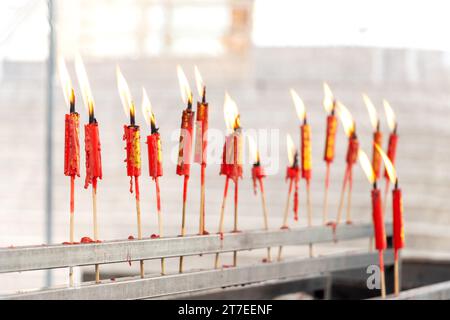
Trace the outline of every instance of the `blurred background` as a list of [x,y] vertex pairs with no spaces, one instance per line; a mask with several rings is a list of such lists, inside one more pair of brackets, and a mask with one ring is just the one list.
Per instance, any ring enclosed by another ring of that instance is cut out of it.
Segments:
[[[123,124],[127,123],[117,92],[115,66],[120,65],[139,107],[143,85],[148,91],[161,132],[164,152],[164,176],[161,180],[163,210],[166,236],[179,235],[181,218],[182,177],[176,176],[170,153],[179,138],[173,131],[179,128],[182,104],[176,73],[176,64],[182,65],[194,90],[194,64],[199,67],[207,87],[211,127],[224,130],[223,101],[225,89],[230,92],[240,108],[242,125],[246,128],[279,130],[280,149],[270,151],[280,159],[280,170],[266,178],[266,185],[271,228],[278,228],[281,223],[287,188],[284,179],[286,163],[285,133],[291,133],[298,140],[298,123],[288,88],[295,88],[305,102],[313,137],[313,191],[314,223],[321,224],[325,165],[322,160],[326,115],[322,105],[323,81],[328,82],[336,97],[350,109],[355,118],[362,148],[371,153],[372,128],[360,93],[366,92],[377,107],[386,144],[389,133],[381,102],[385,97],[395,110],[398,119],[399,147],[397,154],[397,167],[404,198],[407,246],[404,257],[450,260],[450,216],[445,202],[450,190],[450,176],[446,159],[449,155],[450,44],[447,32],[450,28],[445,2],[434,0],[387,1],[349,0],[340,1],[238,0],[53,0],[5,0],[0,2],[0,137],[2,149],[0,156],[0,247],[61,242],[69,240],[69,178],[63,175],[64,115],[67,111],[55,65],[57,56],[65,56],[75,88],[82,123],[87,122],[87,113],[83,106],[73,66],[73,58],[77,52],[83,57],[96,103],[96,117],[100,125],[104,178],[99,183],[98,199],[100,239],[123,239],[136,232],[135,206],[124,164]],[[68,270],[59,270],[51,274],[36,272],[0,275],[0,292],[67,283]],[[253,195],[250,169],[247,165],[241,185],[240,226],[243,230],[263,228],[260,198]],[[82,189],[85,173],[83,151],[81,157],[81,177],[76,183],[75,237],[92,236],[92,217],[90,191]],[[219,165],[210,165],[207,169],[206,225],[209,232],[216,232],[224,179],[218,175]],[[149,177],[145,153],[143,160],[142,196],[143,228],[146,237],[157,232],[154,186]],[[345,164],[346,139],[340,125],[330,190],[330,217],[335,217]],[[354,175],[353,213],[355,221],[371,221],[369,186],[359,166]],[[197,233],[200,192],[198,164],[192,166],[188,210],[188,234]],[[349,250],[368,250],[368,241],[316,247],[317,255]],[[138,273],[138,263],[101,267],[102,278]],[[189,257],[185,263],[190,267],[213,265],[213,257]],[[240,263],[254,263],[264,256],[264,250],[241,254]],[[304,184],[301,188],[299,227],[306,225]],[[92,279],[93,268],[77,268],[77,281]],[[146,262],[147,273],[158,272],[159,261]],[[308,255],[306,249],[287,250],[287,255]],[[226,216],[227,229],[232,227],[231,201]],[[137,121],[142,124],[143,136],[148,132],[139,110]],[[169,270],[176,271],[176,262],[173,258]]]

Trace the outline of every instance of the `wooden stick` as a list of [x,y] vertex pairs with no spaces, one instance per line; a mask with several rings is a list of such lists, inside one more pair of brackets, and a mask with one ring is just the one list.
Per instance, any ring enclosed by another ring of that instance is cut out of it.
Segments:
[[400,292],[400,283],[399,264],[398,256],[398,252],[397,248],[394,252],[394,292],[395,296],[398,296]]
[[326,169],[325,188],[324,196],[323,211],[323,224],[326,225],[328,221],[328,192],[329,188],[330,172],[330,162],[327,162]]
[[[234,227],[233,232],[238,232],[238,190],[239,192],[238,185],[239,187],[238,180],[239,179],[237,176],[235,182],[234,202]],[[234,251],[233,254],[233,266],[236,267],[237,265],[237,251]]]
[[345,171],[344,178],[342,186],[340,199],[337,216],[336,221],[336,225],[340,224],[342,213],[343,206],[344,202],[344,197],[348,179],[349,171],[349,166],[347,166]]
[[204,236],[205,232],[205,174],[206,164],[201,163],[201,189],[200,210],[200,215],[199,230],[199,234]]
[[[306,182],[307,196],[307,207],[308,223],[308,227],[312,227],[312,207],[311,198],[310,185],[310,181],[309,178]],[[309,256],[312,257],[314,256],[312,243],[310,243],[309,246]]]
[[[136,205],[137,221],[138,239],[141,240],[142,238],[142,230],[141,219],[140,198],[140,194],[138,177],[136,176],[134,177],[135,185],[135,193]],[[140,277],[143,278],[145,277],[144,266],[144,261],[140,259]]]
[[[74,186],[75,176],[73,175],[71,176],[70,177],[70,243],[73,244],[74,242]],[[73,274],[73,267],[69,267],[69,285],[72,287],[74,283]]]
[[[98,241],[98,234],[97,215],[97,203],[96,199],[97,189],[96,185],[97,183],[96,178],[94,178],[92,190],[93,211],[93,221],[94,237],[94,241]],[[100,280],[99,266],[97,263],[95,266],[95,282],[99,284]]]
[[[284,214],[283,223],[281,228],[284,229],[288,228],[288,223],[287,225],[288,220],[288,216],[290,199],[291,193],[292,193],[293,179],[290,179],[290,181],[287,198]],[[282,255],[282,251],[283,247],[281,246],[279,246],[278,256],[277,260],[280,261],[281,261]]]
[[[189,176],[190,175],[185,175],[184,177],[183,192],[183,197],[182,216],[181,236],[181,237],[185,236],[186,230],[185,224],[186,222],[186,212],[187,192]],[[179,273],[183,273],[183,256],[180,256],[179,265]]]
[[379,261],[381,281],[381,296],[384,300],[386,296],[385,273],[384,266],[384,263],[383,250],[379,250]]
[[[227,195],[228,191],[229,181],[229,177],[227,176],[226,178],[224,190],[223,199],[221,209],[219,225],[219,233],[222,240],[223,238],[223,234],[224,218],[224,214],[226,202]],[[215,260],[215,264],[214,266],[216,270],[218,268],[219,260],[219,253],[216,253]]]
[[346,223],[349,224],[352,222],[351,219],[351,209],[352,191],[353,182],[352,173],[352,167],[350,166],[348,178],[349,186],[348,196],[347,207],[346,219]]
[[[156,177],[155,180],[156,195],[157,203],[157,211],[158,221],[159,237],[163,237],[163,219],[161,209],[160,189],[158,177]],[[161,258],[161,275],[165,275],[165,263],[164,258]]]
[[[262,178],[258,178],[259,182],[261,195],[263,211],[264,224],[264,228],[265,230],[269,230],[268,221],[268,216],[266,203],[265,196],[265,192],[263,183]],[[267,249],[267,262],[271,262],[271,249],[269,246]]]

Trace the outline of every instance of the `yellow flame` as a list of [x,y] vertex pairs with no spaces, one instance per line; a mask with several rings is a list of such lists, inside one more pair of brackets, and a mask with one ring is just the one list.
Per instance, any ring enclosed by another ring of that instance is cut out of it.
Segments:
[[117,82],[119,94],[123,107],[126,116],[135,115],[135,108],[127,82],[120,70],[119,66],[117,66],[116,69]]
[[192,92],[189,85],[188,81],[182,68],[178,65],[177,67],[177,71],[180,88],[181,95],[182,99],[185,104],[192,103]]
[[344,128],[345,134],[349,137],[354,133],[355,127],[354,121],[352,116],[350,112],[342,103],[338,102],[337,106],[338,108],[338,113]]
[[89,82],[87,75],[81,56],[77,53],[75,60],[75,68],[78,80],[82,95],[83,101],[85,106],[88,111],[89,115],[92,115],[94,110],[94,101]]
[[148,125],[152,125],[151,124],[155,125],[156,123],[154,114],[152,110],[152,106],[147,94],[147,93],[144,87],[143,89],[142,106],[142,112],[145,120]]
[[370,183],[373,184],[375,181],[375,175],[371,162],[368,157],[366,153],[363,150],[359,149],[358,152],[358,156],[359,162]]
[[323,105],[327,113],[329,113],[332,111],[334,103],[334,99],[335,100],[332,92],[328,84],[324,82],[323,85],[324,90],[324,94]]
[[59,74],[65,100],[67,105],[69,105],[74,102],[74,93],[71,79],[70,78],[66,65],[65,61],[63,57],[60,57],[58,62],[59,70]]
[[199,96],[201,97],[203,96],[203,92],[204,86],[205,86],[201,75],[199,70],[197,66],[194,67],[195,73],[196,84]]
[[290,93],[292,97],[296,110],[299,119],[302,124],[306,116],[306,113],[305,106],[302,100],[299,96],[294,89],[290,89]]
[[378,121],[379,121],[377,112],[375,107],[370,99],[367,95],[363,93],[362,95],[363,99],[368,111],[372,127],[373,127],[374,131],[376,131],[378,126]]
[[395,168],[393,164],[387,155],[378,144],[375,144],[376,150],[378,151],[382,158],[387,172],[389,177],[389,179],[393,184],[396,182],[397,178],[396,172]]
[[383,99],[383,104],[387,120],[388,125],[391,131],[395,131],[394,130],[396,126],[396,117],[394,112],[388,101],[384,100]]
[[224,109],[224,116],[227,129],[230,131],[239,127],[239,112],[236,103],[231,97],[228,93],[225,94]]
[[287,144],[287,149],[289,165],[291,167],[294,165],[296,149],[295,145],[292,138],[290,134],[287,134],[286,138]]
[[259,161],[259,154],[256,142],[253,138],[252,136],[248,135],[247,138],[248,138],[249,146],[249,151],[250,155],[253,160],[253,163],[258,163]]

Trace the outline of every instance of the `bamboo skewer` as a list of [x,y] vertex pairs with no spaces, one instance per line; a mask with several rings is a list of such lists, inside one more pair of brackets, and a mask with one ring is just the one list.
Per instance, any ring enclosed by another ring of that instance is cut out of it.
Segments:
[[328,193],[329,189],[330,171],[330,164],[328,161],[326,167],[325,187],[324,197],[323,208],[323,224],[326,225],[328,221]]
[[203,235],[207,233],[205,229],[205,174],[206,164],[201,163],[201,188],[200,209],[200,213],[199,234]]
[[[92,190],[93,211],[93,221],[94,237],[94,241],[98,241],[98,234],[97,215],[97,207],[96,192],[97,194],[96,185],[96,178],[94,178]],[[99,284],[100,280],[99,266],[97,263],[95,266],[95,282]]]
[[[287,199],[284,214],[283,223],[281,228],[283,229],[287,229],[288,227],[287,223],[288,221],[288,216],[290,199],[292,191],[293,184],[293,180],[291,178],[289,186]],[[283,246],[279,246],[278,256],[277,260],[280,261],[281,261],[282,256],[282,252]]]
[[340,224],[344,202],[344,198],[347,184],[349,172],[349,166],[347,166],[344,176],[344,178],[342,186],[340,199],[337,216],[336,221],[336,225]]
[[[224,190],[223,199],[222,203],[221,210],[219,225],[219,234],[221,239],[223,239],[223,234],[224,218],[224,214],[227,196],[229,183],[229,177],[227,176],[226,178]],[[214,266],[216,270],[218,268],[219,260],[219,253],[216,253],[215,260],[215,264]]]
[[[74,242],[74,186],[75,176],[73,175],[71,176],[70,177],[70,234],[69,239],[71,244],[75,243]],[[73,267],[69,267],[69,285],[72,287],[74,283],[73,274]]]
[[351,224],[351,208],[352,192],[353,182],[352,171],[352,167],[349,168],[348,181],[349,188],[348,190],[347,209],[346,218],[346,222],[347,224]]
[[[307,199],[307,207],[308,223],[308,227],[312,227],[312,208],[311,197],[310,186],[310,182],[308,179],[306,183]],[[310,243],[309,246],[309,256],[312,257],[314,256],[313,247],[312,243]]]
[[[239,187],[238,181],[238,177],[236,177],[235,185],[234,204],[234,227],[233,232],[239,232],[238,229],[238,190],[239,192],[238,185]],[[236,267],[237,265],[237,251],[234,251],[233,254],[233,266]]]
[[399,265],[398,254],[398,250],[395,250],[394,255],[394,293],[397,297],[399,295],[400,291],[400,284]]
[[[138,176],[134,176],[135,186],[135,195],[136,203],[137,223],[138,239],[141,240],[142,238],[142,232],[141,217],[140,200],[139,185]],[[144,261],[140,259],[140,277],[143,278],[145,277],[144,266]]]
[[[157,210],[158,222],[159,236],[163,238],[163,219],[161,211],[161,207],[160,190],[158,177],[155,177],[156,199],[157,197]],[[165,262],[164,258],[161,258],[161,275],[165,275]]]
[[[269,230],[268,219],[267,207],[266,204],[265,193],[262,179],[257,179],[259,180],[261,196],[263,210],[264,226],[265,230]],[[271,249],[269,246],[267,249],[267,262],[271,262]]]
[[[186,232],[186,226],[185,228],[186,218],[186,208],[187,196],[187,192],[189,176],[185,174],[184,178],[183,191],[183,197],[182,216],[182,217],[181,237],[184,237]],[[179,273],[183,273],[183,256],[180,256],[179,265]]]
[[379,250],[379,256],[380,272],[381,280],[380,278],[381,284],[381,297],[385,300],[386,294],[385,275],[384,264],[383,250]]

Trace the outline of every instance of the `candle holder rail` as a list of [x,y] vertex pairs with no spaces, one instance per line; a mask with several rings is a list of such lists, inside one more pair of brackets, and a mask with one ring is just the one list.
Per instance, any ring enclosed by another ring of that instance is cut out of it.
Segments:
[[[297,228],[288,230],[252,231],[237,233],[225,233],[222,240],[218,234],[154,239],[106,241],[99,243],[64,245],[48,245],[5,248],[0,249],[0,273],[18,272],[135,261],[237,251],[283,246],[294,246],[367,238],[373,236],[373,228],[371,224],[340,225],[335,232],[329,227],[319,226],[315,227]],[[271,281],[308,278],[314,275],[361,268],[376,264],[378,256],[376,252],[333,254],[313,258],[289,259],[280,262],[264,263],[232,268],[205,270],[159,276],[148,275],[143,279],[136,277],[119,278],[114,280],[103,280],[99,285],[89,281],[73,287],[63,286],[2,296],[1,299],[136,299],[153,298],[225,287],[259,283]],[[385,252],[386,265],[393,265],[392,249]],[[387,236],[392,236],[392,225],[387,224]]]

